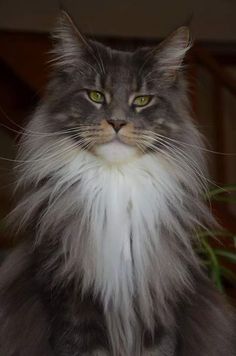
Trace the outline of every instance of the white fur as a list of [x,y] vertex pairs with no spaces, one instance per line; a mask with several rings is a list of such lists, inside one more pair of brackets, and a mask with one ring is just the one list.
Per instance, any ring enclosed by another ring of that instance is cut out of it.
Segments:
[[[134,150],[121,144],[112,144],[110,153],[107,144],[100,148],[101,158],[86,151],[60,149],[64,154],[52,156],[51,150],[55,150],[55,144],[48,142],[48,147],[42,146],[40,153],[41,161],[36,154],[40,151],[30,152],[22,180],[24,184],[28,181],[37,181],[48,175],[52,176],[47,188],[37,189],[18,206],[24,213],[22,224],[26,224],[43,201],[49,198],[48,207],[39,221],[37,243],[41,242],[48,235],[55,239],[62,239],[63,253],[66,257],[66,262],[58,272],[58,279],[65,282],[70,277],[82,275],[83,288],[84,292],[92,287],[95,293],[101,297],[107,317],[107,321],[114,345],[124,344],[127,351],[132,348],[133,338],[132,325],[135,325],[135,316],[133,308],[133,297],[137,299],[141,315],[147,327],[152,330],[154,326],[154,309],[152,291],[158,296],[159,309],[164,313],[166,305],[166,295],[183,289],[190,286],[189,273],[186,266],[174,249],[167,249],[165,239],[172,238],[178,239],[188,247],[189,255],[193,254],[189,238],[170,208],[170,204],[181,212],[192,225],[191,212],[187,211],[183,204],[186,194],[180,183],[189,183],[189,177],[179,164],[171,163],[159,154],[145,154],[140,157],[134,154]],[[164,237],[160,229],[164,227],[170,233]],[[63,223],[63,230],[57,233],[57,227]],[[52,256],[51,265],[55,264],[56,257]],[[122,312],[122,320],[117,316]],[[49,162],[44,158],[51,157]],[[118,161],[122,157],[128,159]],[[173,239],[173,246],[177,243]]]
[[137,150],[138,149],[134,146],[129,146],[125,144],[118,140],[113,141],[106,144],[100,145],[95,148],[95,151],[98,156],[102,158],[106,161],[111,164],[117,163],[121,164],[122,163],[127,163],[131,160],[140,155]]

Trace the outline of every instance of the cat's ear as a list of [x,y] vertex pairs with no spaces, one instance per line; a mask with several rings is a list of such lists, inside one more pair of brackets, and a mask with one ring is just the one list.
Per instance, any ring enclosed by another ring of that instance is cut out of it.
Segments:
[[159,71],[163,74],[166,79],[170,80],[174,80],[176,76],[182,65],[185,55],[191,46],[190,33],[189,28],[185,26],[179,28],[162,42],[160,44],[157,48],[155,52],[155,57],[158,65]]
[[89,45],[87,40],[84,35],[82,35],[75,23],[69,14],[65,10],[61,10],[55,29],[52,34],[52,37],[54,41],[54,46],[52,52],[52,62],[57,66],[64,68],[70,68],[74,66],[78,61],[81,56],[82,52],[89,49]]

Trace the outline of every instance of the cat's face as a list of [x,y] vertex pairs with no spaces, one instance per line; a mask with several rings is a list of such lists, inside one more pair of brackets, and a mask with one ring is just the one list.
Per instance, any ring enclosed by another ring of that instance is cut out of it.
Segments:
[[59,32],[59,43],[56,48],[58,60],[56,64],[56,74],[49,89],[51,99],[49,108],[51,115],[51,120],[50,124],[53,130],[67,130],[73,142],[77,142],[78,146],[106,159],[119,161],[133,156],[140,155],[149,150],[155,150],[158,145],[157,134],[172,137],[176,137],[181,134],[182,126],[181,107],[180,103],[182,87],[179,81],[179,70],[185,53],[189,44],[189,34],[187,28],[181,28],[171,36],[156,49],[142,48],[132,52],[125,52],[114,50],[94,41],[85,41],[68,22],[64,19]]

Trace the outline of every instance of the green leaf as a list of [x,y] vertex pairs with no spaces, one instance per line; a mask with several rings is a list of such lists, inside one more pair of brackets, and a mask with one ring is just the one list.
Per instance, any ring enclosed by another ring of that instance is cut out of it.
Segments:
[[214,199],[216,201],[225,202],[232,203],[236,203],[236,198],[231,196],[227,197],[228,196],[215,196]]
[[218,256],[221,256],[228,259],[229,260],[234,263],[236,263],[236,253],[228,251],[229,250],[217,249],[213,249],[214,253]]
[[202,245],[209,257],[211,263],[209,267],[209,269],[211,273],[212,278],[218,289],[222,292],[224,290],[221,278],[219,261],[212,247],[207,243],[205,239],[202,239]]
[[218,236],[230,237],[235,238],[235,234],[232,233],[226,230],[204,230],[206,231],[201,231],[196,234],[197,237],[201,238],[208,237],[212,237],[214,238]]
[[223,187],[221,187],[214,189],[211,190],[207,193],[206,198],[211,198],[216,196],[217,195],[225,193],[225,194],[233,192],[236,192],[236,185],[226,185]]

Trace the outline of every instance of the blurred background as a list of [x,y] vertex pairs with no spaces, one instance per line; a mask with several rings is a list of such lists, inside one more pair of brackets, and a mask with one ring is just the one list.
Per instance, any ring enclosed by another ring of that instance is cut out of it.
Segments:
[[[97,1],[65,0],[60,2],[71,14],[81,31],[114,47],[132,49],[140,45],[157,44],[162,38],[181,25],[190,24],[195,42],[187,60],[186,73],[189,83],[189,95],[193,116],[196,124],[207,139],[208,149],[215,152],[207,152],[211,176],[210,186],[212,201],[212,209],[226,232],[213,232],[209,235],[203,233],[205,246],[201,252],[213,279],[220,288],[225,288],[231,296],[235,295],[235,272],[236,200],[235,196],[236,184],[236,0],[200,0],[196,1],[184,0],[175,1],[171,0],[160,1],[156,0],[103,0]],[[3,218],[9,212],[15,177],[12,173],[12,167],[22,127],[43,93],[47,80],[49,68],[47,63],[51,46],[49,33],[52,30],[59,12],[59,3],[55,0],[0,0],[0,7],[0,210],[0,250],[7,249],[12,243],[4,228]],[[218,243],[211,235],[218,237]],[[225,187],[222,191],[219,187]]]

